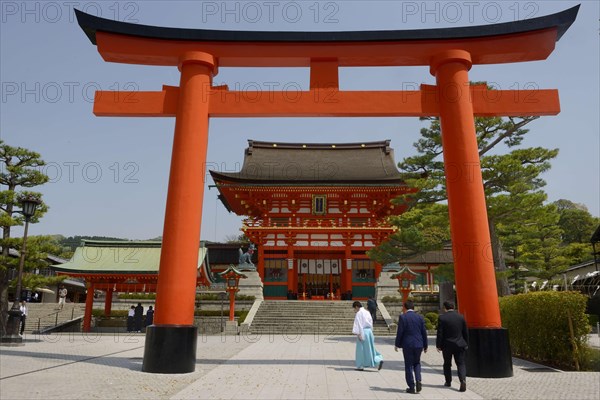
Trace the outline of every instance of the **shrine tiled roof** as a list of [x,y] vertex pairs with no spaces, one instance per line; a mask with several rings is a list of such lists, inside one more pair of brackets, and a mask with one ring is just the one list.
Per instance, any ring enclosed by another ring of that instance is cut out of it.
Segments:
[[[77,247],[71,259],[66,263],[52,266],[51,268],[59,272],[72,273],[103,274],[107,273],[116,274],[157,274],[159,269],[161,249],[161,241],[106,241],[84,240],[81,246]],[[198,255],[198,269],[203,265],[207,252],[207,248],[199,244]]]
[[[206,242],[206,247],[208,250],[208,260],[211,267],[215,267],[218,265],[226,265],[233,264],[237,265],[239,263],[240,253],[239,254],[240,249],[247,250],[247,244],[237,243],[226,243]],[[251,260],[255,265],[258,261],[258,252],[253,252]]]
[[239,172],[224,172],[210,171],[213,178],[217,182],[227,182],[263,184],[309,184],[313,185],[339,183],[353,184],[357,183],[374,184],[403,184],[400,173],[397,169],[393,150],[390,146],[390,140],[374,142],[352,143],[293,143],[265,142],[249,140],[249,145],[245,152],[243,166]]

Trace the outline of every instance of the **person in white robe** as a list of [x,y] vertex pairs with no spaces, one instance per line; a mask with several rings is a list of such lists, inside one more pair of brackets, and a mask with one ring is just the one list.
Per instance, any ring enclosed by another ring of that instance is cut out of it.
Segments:
[[357,336],[355,363],[357,370],[362,370],[365,368],[373,368],[377,367],[379,371],[383,364],[383,357],[375,348],[373,330],[373,323],[371,315],[369,311],[365,309],[359,301],[355,301],[353,304],[353,308],[356,313],[352,333]]

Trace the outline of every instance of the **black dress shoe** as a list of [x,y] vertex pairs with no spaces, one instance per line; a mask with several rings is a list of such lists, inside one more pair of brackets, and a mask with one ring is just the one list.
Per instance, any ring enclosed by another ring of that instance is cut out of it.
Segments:
[[383,365],[383,361],[380,361],[379,365],[378,366],[378,370],[381,370]]
[[461,392],[465,392],[466,390],[466,383],[467,382],[463,381],[460,383],[460,387],[459,391]]
[[446,387],[450,387],[451,386],[451,382],[445,382],[444,385]]
[[410,389],[412,388],[407,388],[406,391],[406,393],[415,394],[416,394],[416,392],[414,388]]
[[417,381],[416,384],[416,391],[417,393],[421,392],[422,388],[422,385],[420,381]]

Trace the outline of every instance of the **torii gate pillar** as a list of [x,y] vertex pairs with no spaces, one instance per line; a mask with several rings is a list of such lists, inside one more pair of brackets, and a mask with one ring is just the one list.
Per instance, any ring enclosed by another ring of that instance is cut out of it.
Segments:
[[154,325],[147,327],[142,372],[181,373],[194,371],[196,362],[197,328],[194,324],[194,314],[198,260],[204,187],[203,179],[207,153],[209,116],[206,88],[210,88],[217,61],[210,55],[200,52],[187,52],[180,57],[179,67],[181,74],[179,95],[172,154],[160,264],[160,277],[158,281],[155,318]]
[[435,76],[438,89],[443,151],[456,282],[456,289],[460,310],[469,322],[469,350],[467,354],[467,371],[477,371],[477,376],[513,376],[508,330],[502,328],[491,247],[486,204],[475,129],[473,108],[470,96],[468,72],[472,64],[470,54],[462,50],[450,50],[441,53],[432,59],[430,71]]

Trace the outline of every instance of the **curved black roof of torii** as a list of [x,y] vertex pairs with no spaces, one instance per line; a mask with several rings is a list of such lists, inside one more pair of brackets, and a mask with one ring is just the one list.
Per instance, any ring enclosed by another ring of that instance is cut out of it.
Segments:
[[561,12],[545,16],[530,19],[487,25],[445,28],[410,30],[341,31],[302,32],[284,31],[249,31],[215,30],[163,27],[135,24],[107,19],[88,14],[75,9],[76,16],[79,24],[92,43],[96,46],[96,32],[100,31],[146,38],[186,41],[248,42],[374,42],[420,40],[434,40],[480,38],[529,32],[552,28],[557,28],[557,42],[574,21],[577,15],[580,4]]
[[249,140],[249,145],[245,152],[243,166],[239,172],[224,172],[210,171],[214,180],[257,185],[329,185],[333,184],[390,185],[405,185],[395,163],[393,150],[390,146],[390,140],[358,143],[292,143],[268,142]]

